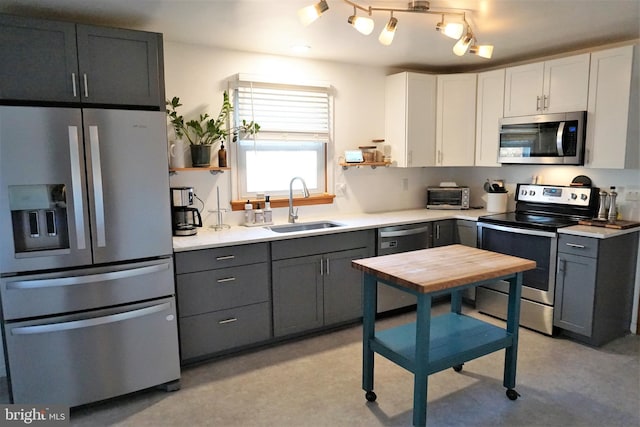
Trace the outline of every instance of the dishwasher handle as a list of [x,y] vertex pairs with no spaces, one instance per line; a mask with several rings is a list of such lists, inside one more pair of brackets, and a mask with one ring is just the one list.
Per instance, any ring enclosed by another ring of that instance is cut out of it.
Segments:
[[427,226],[412,228],[398,230],[388,231],[383,231],[384,229],[379,230],[379,235],[381,238],[392,237],[399,237],[419,234],[429,232],[429,226]]

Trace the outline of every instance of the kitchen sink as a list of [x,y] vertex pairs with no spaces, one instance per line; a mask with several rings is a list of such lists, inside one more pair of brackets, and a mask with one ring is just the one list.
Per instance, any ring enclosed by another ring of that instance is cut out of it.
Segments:
[[286,233],[312,230],[323,229],[338,227],[342,226],[343,224],[338,223],[330,221],[318,221],[314,222],[300,223],[289,224],[285,224],[273,226],[263,227],[265,228],[278,233]]

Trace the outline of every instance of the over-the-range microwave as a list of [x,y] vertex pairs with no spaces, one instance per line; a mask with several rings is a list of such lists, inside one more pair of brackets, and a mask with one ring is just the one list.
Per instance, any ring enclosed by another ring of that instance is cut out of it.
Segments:
[[586,111],[503,118],[500,121],[500,134],[498,162],[508,164],[551,164],[584,165],[585,130],[586,126]]

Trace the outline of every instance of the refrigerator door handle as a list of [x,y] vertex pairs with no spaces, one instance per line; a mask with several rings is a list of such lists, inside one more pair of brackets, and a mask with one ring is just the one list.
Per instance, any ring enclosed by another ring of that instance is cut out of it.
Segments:
[[68,126],[68,133],[70,152],[71,178],[72,184],[73,206],[73,212],[76,231],[76,243],[79,250],[86,250],[86,238],[85,234],[83,197],[82,186],[82,173],[80,159],[80,151],[78,131],[78,126]]
[[169,269],[169,263],[167,263],[130,269],[89,275],[46,279],[25,280],[9,282],[6,286],[7,290],[18,290],[67,286],[101,282],[150,274],[163,271]]
[[94,318],[57,323],[30,326],[18,327],[11,329],[11,335],[28,335],[57,332],[91,327],[128,320],[145,316],[164,311],[170,308],[170,303],[166,302],[157,305],[115,314]]
[[95,200],[95,209],[97,236],[97,247],[106,247],[105,225],[104,204],[103,188],[101,166],[99,139],[98,126],[93,125],[89,127],[89,135],[91,150],[91,155],[93,182],[93,188]]

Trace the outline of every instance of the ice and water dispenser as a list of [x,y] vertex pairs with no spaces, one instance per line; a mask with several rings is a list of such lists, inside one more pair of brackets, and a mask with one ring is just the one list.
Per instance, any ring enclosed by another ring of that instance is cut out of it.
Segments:
[[63,249],[69,249],[69,236],[67,220],[66,193],[66,188],[64,184],[41,184],[39,185],[15,185],[9,186],[9,204],[12,219],[14,243],[16,255],[39,251]]

